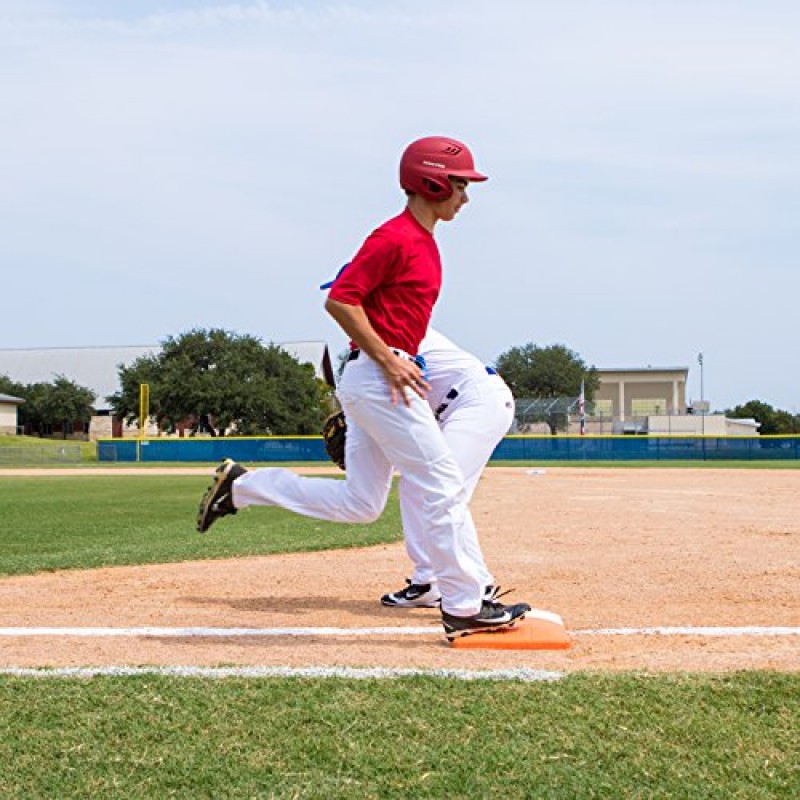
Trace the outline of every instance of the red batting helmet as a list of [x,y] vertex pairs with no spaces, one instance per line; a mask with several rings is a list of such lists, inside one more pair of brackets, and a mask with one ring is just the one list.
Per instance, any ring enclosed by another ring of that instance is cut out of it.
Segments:
[[488,177],[475,170],[472,154],[466,145],[449,137],[432,136],[420,139],[410,144],[403,153],[400,164],[400,183],[404,190],[421,195],[431,201],[442,201],[448,199],[452,193],[452,187],[448,178],[461,178],[471,181],[485,181]]

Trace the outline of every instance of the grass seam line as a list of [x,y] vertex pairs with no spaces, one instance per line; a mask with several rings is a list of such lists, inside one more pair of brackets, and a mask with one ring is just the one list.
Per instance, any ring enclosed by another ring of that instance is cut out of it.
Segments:
[[564,677],[563,672],[524,668],[485,670],[393,668],[313,667],[252,666],[238,667],[209,667],[187,666],[149,667],[105,666],[99,667],[35,668],[17,667],[0,668],[0,676],[17,677],[54,678],[130,677],[155,675],[168,677],[221,679],[230,678],[336,678],[363,680],[374,679],[394,679],[416,677],[450,678],[467,681],[480,680],[533,682],[557,681]]

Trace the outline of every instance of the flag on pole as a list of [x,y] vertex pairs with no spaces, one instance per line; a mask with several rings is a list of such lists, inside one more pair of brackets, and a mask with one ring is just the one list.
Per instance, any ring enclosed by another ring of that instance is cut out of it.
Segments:
[[582,379],[578,403],[578,407],[580,419],[580,435],[585,435],[585,384]]

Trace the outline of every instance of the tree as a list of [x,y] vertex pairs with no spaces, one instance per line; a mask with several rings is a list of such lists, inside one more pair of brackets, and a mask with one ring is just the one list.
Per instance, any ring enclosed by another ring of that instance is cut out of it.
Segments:
[[0,374],[0,393],[24,399],[25,388],[23,384],[18,383],[14,381],[5,374]]
[[119,373],[121,390],[108,398],[114,413],[130,422],[139,418],[139,385],[146,382],[150,387],[150,414],[162,429],[173,430],[181,422],[211,419],[220,435],[231,427],[240,435],[271,434],[286,435],[319,433],[322,418],[321,395],[311,364],[300,364],[294,357],[275,345],[264,346],[258,338],[217,329],[194,329],[175,337],[167,337],[159,354],[142,357],[128,365],[120,365]]
[[60,374],[50,386],[43,399],[40,412],[47,423],[52,424],[58,422],[62,422],[65,438],[67,426],[71,423],[78,422],[88,425],[93,414],[96,396],[91,389],[81,386]]
[[787,411],[776,409],[764,402],[757,400],[752,400],[724,412],[726,417],[743,419],[751,418],[760,423],[759,434],[766,435],[794,434],[798,432],[798,418]]
[[[501,354],[496,361],[497,369],[517,397],[542,398],[574,398],[578,396],[583,381],[586,404],[592,402],[600,383],[595,367],[588,367],[578,354],[562,344],[558,344],[542,347],[530,343],[523,346],[515,346]],[[566,429],[566,412],[561,409],[543,413],[542,419],[547,422],[553,436],[559,428]]]
[[95,395],[91,390],[76,383],[62,375],[58,375],[52,383],[42,382],[30,384],[23,387],[16,385],[22,391],[17,395],[25,400],[18,413],[19,424],[23,425],[40,434],[44,431],[45,426],[54,425],[61,425],[64,438],[66,438],[69,426],[77,421],[86,425],[90,422],[94,409]]

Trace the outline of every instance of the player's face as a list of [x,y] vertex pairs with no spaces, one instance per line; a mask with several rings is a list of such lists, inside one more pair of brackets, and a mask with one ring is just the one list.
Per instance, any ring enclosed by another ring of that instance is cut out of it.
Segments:
[[470,201],[467,193],[468,181],[460,178],[449,178],[453,191],[451,195],[447,200],[435,204],[438,219],[442,221],[452,221],[463,205]]

